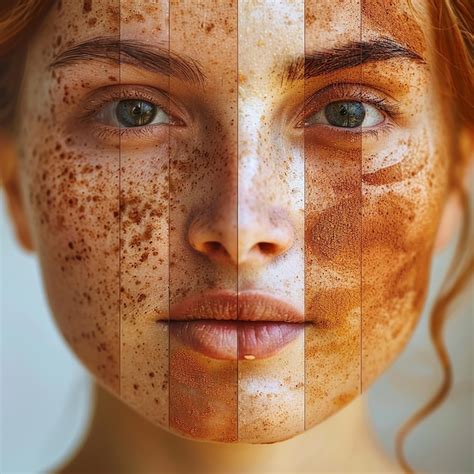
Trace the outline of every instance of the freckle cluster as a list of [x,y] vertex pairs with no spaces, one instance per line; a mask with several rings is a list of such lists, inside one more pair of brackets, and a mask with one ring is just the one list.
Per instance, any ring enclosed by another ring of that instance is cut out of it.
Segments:
[[[435,233],[447,185],[446,151],[441,146],[441,134],[431,133],[430,124],[438,112],[427,107],[428,75],[408,66],[367,64],[350,73],[351,82],[366,80],[398,97],[405,108],[396,126],[381,133],[351,136],[293,126],[295,110],[316,87],[315,80],[283,89],[279,68],[283,59],[334,44],[335,21],[346,39],[360,40],[366,28],[374,35],[384,31],[423,54],[423,37],[402,2],[374,0],[359,2],[289,2],[281,15],[264,7],[266,2],[212,1],[213,9],[202,8],[201,2],[103,2],[99,0],[58,1],[30,53],[26,67],[24,93],[19,107],[20,163],[25,202],[52,312],[65,339],[97,381],[155,424],[187,437],[224,442],[267,443],[286,439],[312,427],[348,404],[380,374],[401,350],[413,331],[425,300]],[[307,322],[304,334],[276,355],[263,360],[250,353],[237,362],[203,357],[172,337],[167,324],[170,306],[192,294],[220,288],[235,289],[257,288],[302,305]],[[206,82],[197,86],[106,61],[80,63],[50,70],[44,67],[60,52],[83,40],[102,36],[159,42],[195,61],[206,74]],[[113,132],[96,118],[102,90],[135,83],[166,91],[169,97],[165,104],[185,125]],[[259,266],[231,264],[237,242],[244,242],[248,215],[256,229],[277,229],[276,236],[289,236],[286,251]],[[235,242],[224,248],[220,242]]]

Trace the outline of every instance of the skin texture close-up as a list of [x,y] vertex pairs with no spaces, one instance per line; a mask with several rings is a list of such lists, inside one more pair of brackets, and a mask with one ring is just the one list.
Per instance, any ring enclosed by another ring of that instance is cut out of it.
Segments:
[[62,0],[51,4],[29,44],[16,113],[15,140],[19,192],[13,218],[24,245],[38,256],[51,312],[64,339],[101,387],[133,409],[151,424],[194,441],[264,444],[287,440],[317,427],[363,393],[404,349],[424,308],[433,255],[450,241],[460,224],[460,205],[452,185],[452,150],[457,139],[449,125],[452,111],[443,98],[435,71],[427,2],[367,0],[219,1]]

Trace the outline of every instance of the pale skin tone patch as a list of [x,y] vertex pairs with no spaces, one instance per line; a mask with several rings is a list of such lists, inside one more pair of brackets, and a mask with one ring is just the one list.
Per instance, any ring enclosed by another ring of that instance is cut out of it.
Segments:
[[[101,384],[158,425],[191,437],[210,440],[264,442],[286,439],[321,422],[357,396],[402,350],[422,309],[435,236],[447,190],[447,138],[443,126],[443,113],[432,94],[430,70],[424,62],[400,57],[343,68],[302,81],[281,82],[286,65],[299,55],[341,47],[348,42],[390,38],[424,58],[423,34],[417,29],[399,30],[400,18],[414,17],[406,4],[381,5],[374,1],[361,11],[359,3],[309,2],[289,2],[285,15],[265,15],[271,5],[261,1],[238,18],[237,3],[221,4],[214,16],[198,3],[144,5],[140,2],[95,1],[84,11],[81,2],[66,1],[52,11],[31,47],[19,111],[20,177],[31,241],[40,259],[52,312],[68,343]],[[209,360],[170,339],[166,326],[168,306],[187,295],[212,288],[257,288],[282,297],[306,313],[309,324],[304,334],[274,357],[238,363]],[[141,42],[151,47],[169,48],[199,65],[205,80],[196,82],[110,61],[79,61],[48,68],[61,52],[99,36]],[[94,113],[118,96],[154,102],[181,121],[119,132],[101,124]],[[341,130],[318,122],[306,127],[300,124],[331,102],[354,99],[381,108],[384,121],[368,130]],[[228,260],[220,259],[199,245],[211,235],[227,249]],[[256,243],[269,241],[280,246],[279,254],[271,259],[251,252]],[[393,22],[379,21],[387,17],[399,19]]]

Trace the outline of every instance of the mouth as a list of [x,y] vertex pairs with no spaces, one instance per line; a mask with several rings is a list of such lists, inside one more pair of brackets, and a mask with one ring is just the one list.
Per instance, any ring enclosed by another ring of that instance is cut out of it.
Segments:
[[278,353],[304,330],[304,315],[290,304],[266,293],[255,291],[243,291],[238,293],[224,290],[216,290],[190,296],[170,308],[170,335],[187,347],[208,357],[223,360],[251,360],[268,358]]

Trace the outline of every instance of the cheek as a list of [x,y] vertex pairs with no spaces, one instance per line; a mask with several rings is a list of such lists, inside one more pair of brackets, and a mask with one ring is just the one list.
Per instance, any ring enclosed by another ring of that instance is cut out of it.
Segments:
[[161,148],[154,151],[139,154],[122,151],[120,158],[121,165],[120,180],[120,264],[122,313],[130,326],[139,317],[148,321],[155,321],[168,307],[168,262],[169,256],[168,217],[169,213],[168,184],[168,156]]
[[[168,331],[155,320],[168,311],[168,174],[160,152],[143,153],[138,157],[112,151],[73,151],[74,143],[68,145],[52,142],[60,133],[50,130],[45,142],[32,147],[31,156],[26,155],[25,180],[29,201],[29,208],[50,305],[59,327],[65,338],[89,370],[104,384],[157,424],[167,424]],[[46,136],[37,129],[34,136]]]
[[119,216],[117,166],[109,164],[98,164],[97,160],[72,151],[64,145],[53,140],[59,136],[45,126],[40,130],[35,130],[35,137],[41,137],[45,140],[39,144],[31,140],[29,149],[24,151],[24,180],[29,207],[29,211],[49,301],[63,335],[87,366],[109,386],[118,390],[119,382],[119,328],[118,311],[119,291],[118,276],[119,254]]
[[[447,155],[441,133],[435,137],[427,131],[433,128],[431,123],[427,128],[411,134],[411,138],[400,142],[398,148],[407,150],[398,165],[390,167],[400,177],[396,180],[393,172],[384,185],[366,185],[363,215],[362,246],[362,328],[363,386],[367,386],[393,359],[401,350],[409,338],[422,311],[428,287],[434,242],[448,185]],[[372,179],[381,179],[373,173]]]
[[[363,384],[368,385],[400,351],[410,336],[422,310],[428,287],[434,240],[439,219],[444,193],[437,182],[431,180],[431,171],[422,173],[411,183],[395,192],[369,198],[364,213],[368,215],[366,228],[363,232],[362,277],[362,339],[364,363]],[[378,351],[374,352],[373,347],[379,347]]]
[[158,146],[151,150],[144,150],[139,153],[122,149],[120,159],[121,166],[120,177],[120,255],[118,268],[120,289],[121,383],[121,398],[153,422],[160,425],[168,426],[168,413],[169,401],[168,388],[169,352],[168,345],[169,337],[167,325],[157,323],[158,319],[167,319],[169,300],[169,204],[168,155],[164,147]]
[[[444,161],[440,147],[438,153],[427,154],[431,147],[424,134],[420,134],[419,142],[404,142],[404,155],[396,159],[398,163],[377,171],[361,172],[366,166],[348,166],[342,175],[354,185],[338,189],[331,184],[331,174],[320,164],[312,169],[311,189],[307,189],[306,196],[318,196],[322,210],[312,204],[318,199],[314,198],[306,215],[306,315],[315,323],[307,333],[306,351],[307,369],[306,378],[308,403],[315,408],[307,413],[320,412],[310,424],[317,423],[335,411],[369,385],[387,366],[399,352],[410,336],[422,309],[428,284],[433,245],[446,187]],[[390,150],[378,162],[394,163]],[[369,159],[364,155],[359,152],[360,159]]]

